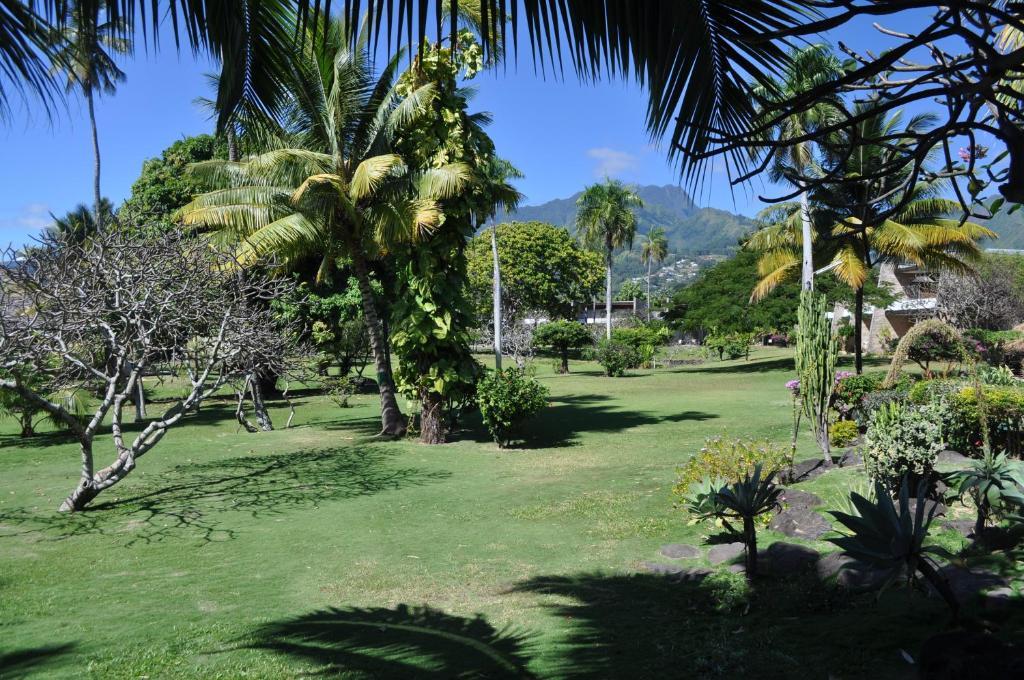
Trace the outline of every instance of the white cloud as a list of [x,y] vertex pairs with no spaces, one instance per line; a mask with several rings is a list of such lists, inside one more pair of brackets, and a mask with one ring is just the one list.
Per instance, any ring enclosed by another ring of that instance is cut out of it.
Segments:
[[636,167],[638,161],[637,157],[629,153],[606,147],[599,147],[587,150],[587,156],[597,161],[593,171],[596,177],[613,177]]
[[41,203],[30,203],[21,206],[16,214],[0,216],[0,231],[34,232],[45,228],[53,222],[48,206]]

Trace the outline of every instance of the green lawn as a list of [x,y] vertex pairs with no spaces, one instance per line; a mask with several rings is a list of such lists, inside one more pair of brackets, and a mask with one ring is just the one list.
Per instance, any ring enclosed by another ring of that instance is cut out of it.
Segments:
[[[61,517],[54,510],[74,484],[79,463],[74,445],[54,434],[23,443],[4,422],[0,456],[0,676],[129,678],[403,677],[714,677],[746,672],[756,677],[904,677],[912,673],[899,651],[915,652],[923,639],[942,627],[942,603],[898,591],[877,602],[872,594],[853,596],[830,591],[812,578],[761,582],[749,610],[719,613],[708,590],[637,573],[638,562],[658,559],[661,544],[696,540],[708,528],[688,525],[669,495],[676,469],[710,434],[725,432],[788,441],[791,405],[783,384],[793,373],[786,350],[758,350],[749,362],[718,362],[608,379],[593,364],[574,363],[571,376],[553,376],[548,360],[537,360],[538,374],[551,389],[551,406],[532,426],[524,448],[498,451],[476,424],[453,444],[437,447],[372,439],[378,423],[375,395],[359,395],[345,411],[316,395],[300,396],[294,428],[259,434],[239,432],[229,402],[214,403],[169,433],[128,480],[98,498],[90,512]],[[288,410],[276,403],[275,422],[282,427]],[[803,436],[801,455],[814,453],[810,436]],[[780,538],[764,531],[762,545]]]

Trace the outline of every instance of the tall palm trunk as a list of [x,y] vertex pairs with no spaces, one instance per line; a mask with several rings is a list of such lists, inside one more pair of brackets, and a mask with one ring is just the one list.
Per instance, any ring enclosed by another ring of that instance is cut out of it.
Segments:
[[647,285],[647,321],[650,322],[651,320],[651,277],[652,261],[648,258]]
[[501,281],[499,256],[497,242],[497,224],[492,228],[491,241],[493,260],[493,312],[494,334],[495,368],[498,372],[502,370],[501,301]]
[[854,319],[854,339],[855,361],[855,370],[857,374],[863,373],[862,338],[863,310],[864,302],[864,290],[862,285],[855,290]]
[[814,267],[813,262],[812,225],[810,217],[810,210],[808,196],[808,192],[805,190],[800,193],[801,211],[802,241],[802,290],[813,290]]
[[381,402],[382,435],[398,437],[404,435],[406,428],[405,419],[398,406],[395,387],[390,364],[373,295],[365,255],[354,238],[349,237],[349,251],[352,257],[353,269],[358,283],[363,311],[371,349],[374,359]]
[[90,84],[85,87],[85,96],[87,101],[88,111],[90,121],[94,158],[94,214],[97,231],[102,231],[104,226],[101,211],[101,160],[97,126],[94,108],[94,103],[93,90]]
[[611,319],[612,309],[612,249],[608,248],[606,268],[606,338],[610,340],[611,336],[612,323]]
[[231,162],[237,162],[239,159],[239,153],[236,135],[233,126],[229,124],[225,131],[227,145],[228,159]]

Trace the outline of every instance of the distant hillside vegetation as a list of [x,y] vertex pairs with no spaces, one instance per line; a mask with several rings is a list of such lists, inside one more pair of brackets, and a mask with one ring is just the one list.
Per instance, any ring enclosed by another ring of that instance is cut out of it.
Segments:
[[[665,228],[670,253],[666,265],[681,257],[708,254],[727,254],[735,250],[739,239],[753,229],[754,224],[751,219],[722,210],[697,207],[686,191],[674,185],[658,186],[649,185],[636,187],[645,207],[637,211],[638,225],[638,239],[632,251],[617,254],[615,275],[616,285],[625,279],[641,275],[645,270],[639,258],[639,236],[655,226]],[[541,221],[573,229],[579,192],[569,197],[550,201],[541,205],[521,207],[513,213],[500,213],[493,221],[499,223],[509,221]]]
[[988,248],[1011,249],[1024,249],[1024,209],[1019,209],[1012,214],[1007,214],[1005,209],[984,224],[999,234],[999,238],[985,243],[984,247]]

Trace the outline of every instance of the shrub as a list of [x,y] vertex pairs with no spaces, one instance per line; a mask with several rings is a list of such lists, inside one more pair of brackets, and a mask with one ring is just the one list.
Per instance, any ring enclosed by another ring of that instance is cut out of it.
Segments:
[[897,402],[892,402],[879,408],[872,413],[865,439],[866,445],[865,466],[870,478],[897,489],[902,478],[909,474],[919,479],[931,475],[936,456],[943,448],[938,412],[929,407],[923,407]]
[[[910,400],[916,404],[930,405],[941,415],[942,435],[946,446],[967,455],[980,455],[983,449],[982,427],[975,388],[961,381],[943,380],[919,382],[910,392]],[[995,449],[1003,449],[1014,455],[1021,454],[1021,431],[1024,426],[1024,387],[1015,385],[1008,386],[984,386],[984,399],[991,446]]]
[[881,390],[867,394],[863,398],[860,407],[854,413],[855,422],[861,427],[866,428],[870,422],[871,415],[880,408],[894,403],[899,404],[905,403],[908,399],[908,394],[906,390],[894,389],[888,390]]
[[561,362],[559,373],[569,373],[568,359],[570,350],[586,347],[593,344],[593,336],[588,328],[580,322],[564,320],[556,320],[540,325],[533,334],[533,341],[536,345],[550,347],[559,354]]
[[720,360],[735,359],[749,355],[749,349],[754,337],[754,333],[730,333],[728,334],[711,334],[704,340],[704,346],[707,352],[713,357],[716,353]]
[[716,571],[703,579],[698,587],[701,592],[707,595],[716,611],[724,613],[737,610],[748,605],[750,601],[751,590],[749,582],[742,575],[729,571]]
[[511,440],[511,436],[519,425],[542,410],[547,404],[548,389],[537,381],[527,376],[523,370],[516,368],[510,368],[500,371],[487,373],[477,384],[477,402],[485,425],[499,447],[506,447]]
[[829,430],[830,440],[831,446],[842,447],[847,446],[856,440],[859,435],[859,426],[853,421],[847,420],[843,420],[832,424]]
[[[974,347],[987,364],[999,365],[1007,361],[1008,348],[1024,339],[1024,332],[1013,330],[997,331],[981,329],[967,329],[963,334],[970,344],[971,340]],[[1013,354],[1012,350],[1008,353]]]
[[941,329],[935,328],[913,336],[906,350],[906,356],[921,367],[926,377],[931,377],[931,363],[941,361],[955,363],[961,362],[964,357],[964,352],[970,350],[965,344],[954,339]]
[[321,379],[321,385],[330,400],[336,404],[339,408],[350,408],[349,400],[356,390],[355,382],[346,376],[339,376],[337,377],[326,377]]
[[978,377],[985,385],[1002,386],[1013,386],[1017,381],[1012,370],[1007,365],[993,366],[985,364],[978,366]]
[[622,377],[627,369],[639,367],[643,361],[643,356],[637,349],[627,344],[613,340],[603,340],[599,343],[595,353],[595,358],[605,370],[607,376],[614,377]]
[[740,481],[760,463],[766,474],[780,471],[791,466],[792,458],[790,448],[777,445],[766,439],[761,440],[734,438],[717,436],[706,439],[704,446],[678,470],[679,477],[673,491],[677,496],[685,498],[692,487],[706,479],[720,480],[727,484]]
[[913,378],[902,374],[890,390],[881,390],[886,376],[885,372],[871,372],[860,375],[846,375],[837,382],[833,398],[833,406],[845,417],[853,418],[861,427],[866,425],[872,411],[883,403],[899,400],[900,396],[904,397],[913,384]]

